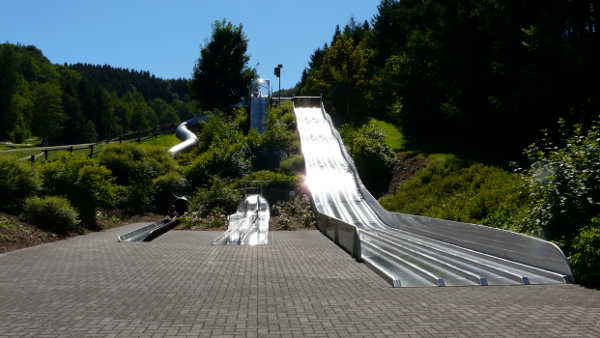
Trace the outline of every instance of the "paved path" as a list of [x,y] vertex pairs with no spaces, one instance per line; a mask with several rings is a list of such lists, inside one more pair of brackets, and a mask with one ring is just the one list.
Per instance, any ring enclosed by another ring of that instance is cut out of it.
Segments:
[[539,286],[417,288],[393,289],[363,264],[359,264],[318,232],[271,232],[271,244],[261,247],[210,246],[210,241],[219,233],[172,231],[150,243],[116,243],[116,236],[139,225],[84,236],[0,255],[0,336],[60,337],[64,336],[83,337],[164,337],[216,336],[229,337],[296,336],[319,337],[371,336],[414,337],[428,336],[443,337],[532,337],[539,336],[600,337],[600,292],[571,285]]

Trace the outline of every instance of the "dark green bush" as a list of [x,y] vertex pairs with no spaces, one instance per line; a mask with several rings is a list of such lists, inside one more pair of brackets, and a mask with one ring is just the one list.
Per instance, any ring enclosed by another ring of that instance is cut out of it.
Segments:
[[67,197],[79,212],[83,223],[92,228],[96,226],[96,213],[98,208],[109,208],[114,206],[117,201],[117,189],[110,171],[106,167],[102,166],[96,161],[85,157],[71,156],[64,156],[59,160],[51,162],[43,162],[37,166],[42,174],[44,185],[44,193],[52,195],[58,195]]
[[305,172],[305,163],[303,155],[298,154],[290,157],[280,162],[280,169],[285,173],[291,175]]
[[281,230],[290,230],[294,228],[314,228],[317,221],[317,214],[315,209],[309,196],[304,194],[298,194],[288,201],[281,201],[274,204],[271,209],[271,214],[274,216],[278,216],[278,221],[275,225],[275,227]]
[[19,144],[24,142],[27,138],[31,137],[31,133],[30,130],[22,125],[16,125],[15,130],[11,132],[9,136],[12,142],[19,143]]
[[388,191],[393,169],[396,162],[396,156],[389,146],[385,142],[385,136],[381,130],[371,124],[365,124],[361,128],[354,130],[346,126],[342,130],[344,142],[348,150],[354,161],[360,176],[366,187],[376,196],[382,195]]
[[198,145],[196,148],[197,153],[203,152],[209,149],[214,140],[219,139],[226,139],[233,130],[232,125],[228,123],[224,115],[217,113],[213,113],[206,121],[202,123],[201,129],[196,133],[199,140]]
[[218,208],[223,212],[227,214],[231,214],[235,212],[237,206],[241,201],[243,197],[242,193],[231,180],[223,179],[216,176],[212,176],[207,184],[197,189],[192,196],[190,203],[191,210],[198,212],[201,217],[204,217],[210,213],[213,209]]
[[573,242],[571,260],[571,265],[576,281],[583,284],[600,285],[600,218],[592,218],[592,225],[582,228]]
[[37,171],[33,169],[30,163],[20,162],[13,158],[0,158],[0,201],[1,199],[0,209],[9,210],[18,209],[27,197],[34,195],[41,190],[42,185],[42,181]]
[[186,179],[178,172],[172,171],[164,175],[158,177],[153,180],[155,206],[157,212],[162,213],[166,213],[174,198],[173,194],[179,195],[183,195],[187,185]]
[[175,171],[177,168],[177,162],[165,151],[160,147],[131,144],[123,144],[121,145],[110,145],[102,152],[99,158],[100,164],[110,169],[116,179],[116,183],[122,185],[129,185],[139,183],[145,183],[170,171]]
[[25,200],[22,216],[25,220],[41,228],[58,233],[65,233],[74,230],[77,226],[79,222],[77,212],[66,199],[54,196],[48,196],[44,197],[31,197]]
[[211,176],[219,176],[223,178],[236,178],[241,177],[249,173],[252,167],[251,156],[250,150],[244,142],[232,143],[226,141],[219,144],[215,144],[207,151],[203,153],[187,168],[186,177],[193,187],[206,185]]
[[291,176],[279,173],[264,170],[251,173],[236,182],[238,188],[252,187],[259,188],[262,192],[263,196],[272,204],[282,200],[286,200],[289,199],[290,193],[296,190],[296,186],[298,182],[298,178],[295,176]]
[[101,154],[99,159],[100,163],[110,169],[116,178],[116,182],[122,186],[121,190],[124,194],[120,206],[129,213],[141,213],[153,210],[155,206],[155,195],[156,191],[153,180],[170,172],[175,172],[179,169],[176,161],[161,147],[130,144],[110,146]]
[[529,186],[530,197],[533,203],[529,216],[530,223],[534,224],[538,227],[538,232],[546,238],[559,242],[568,253],[570,241],[577,236],[582,226],[590,223],[593,216],[600,215],[600,122],[596,122],[592,127],[587,130],[577,125],[572,128],[567,127],[566,122],[560,121],[558,131],[561,135],[559,143],[553,143],[547,133],[545,138],[534,144],[525,151],[532,165],[524,173]]

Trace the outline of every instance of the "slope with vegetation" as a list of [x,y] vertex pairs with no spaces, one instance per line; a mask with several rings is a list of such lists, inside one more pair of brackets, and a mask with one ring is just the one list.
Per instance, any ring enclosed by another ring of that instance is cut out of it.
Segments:
[[[227,215],[233,213],[244,192],[251,187],[260,189],[273,206],[273,228],[288,229],[311,227],[315,221],[309,198],[302,192],[300,176],[304,169],[293,112],[289,103],[271,109],[264,134],[249,129],[247,108],[241,104],[255,72],[247,67],[247,40],[241,28],[225,21],[215,23],[212,40],[202,52],[196,66],[188,95],[196,100],[183,104],[187,107],[202,107],[211,118],[194,127],[199,139],[196,148],[172,158],[166,150],[179,141],[172,135],[164,135],[146,140],[141,144],[129,142],[104,146],[99,154],[92,158],[76,153],[64,153],[30,164],[9,156],[0,156],[0,199],[7,201],[0,206],[0,211],[7,213],[12,221],[17,216],[44,231],[62,236],[98,229],[117,223],[119,218],[148,213],[166,214],[174,194],[189,196],[192,210],[181,226],[185,228],[219,229],[225,225]],[[182,82],[158,80],[146,73],[119,70],[106,66],[74,65],[67,67],[53,65],[41,58],[43,69],[51,72],[76,76],[75,89],[97,88],[92,111],[114,123],[122,121],[117,108],[132,108],[150,118],[153,112],[164,112],[176,109],[185,93],[177,88]],[[48,81],[31,83],[34,88],[45,83],[57,90],[52,114],[46,118],[65,117],[68,89],[52,82],[61,76]],[[13,230],[15,220],[0,231],[6,241],[0,243],[4,248],[13,243],[17,235]],[[210,87],[220,70],[227,69],[230,75],[222,78],[224,86],[213,86],[210,97],[203,96],[202,89]],[[38,52],[32,47],[3,45],[5,56],[13,53]],[[2,116],[26,114],[27,110],[22,107]],[[114,99],[114,110],[102,102],[102,97]],[[17,71],[18,82],[26,87],[29,83]],[[18,89],[9,99],[11,106],[20,95]],[[177,111],[178,118],[186,117],[190,110]],[[73,103],[88,96],[75,96]],[[237,52],[229,56],[231,48]],[[57,124],[57,131],[65,131]]]

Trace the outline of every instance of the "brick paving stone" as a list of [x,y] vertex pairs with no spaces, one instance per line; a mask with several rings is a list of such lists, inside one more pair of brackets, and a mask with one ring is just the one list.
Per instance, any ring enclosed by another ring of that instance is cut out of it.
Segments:
[[394,289],[363,264],[358,263],[317,231],[270,232],[270,245],[257,247],[210,246],[210,242],[219,233],[172,231],[149,243],[117,243],[116,236],[141,226],[137,224],[16,251],[0,255],[0,337],[432,337],[600,337],[600,292],[572,285],[421,288]]

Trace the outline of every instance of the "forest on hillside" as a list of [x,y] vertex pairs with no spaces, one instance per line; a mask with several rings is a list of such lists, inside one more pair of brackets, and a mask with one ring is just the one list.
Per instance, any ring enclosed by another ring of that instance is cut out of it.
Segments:
[[68,144],[81,143],[113,138],[129,132],[151,129],[159,125],[175,123],[197,115],[199,110],[189,97],[189,79],[165,80],[156,77],[148,72],[116,68],[108,65],[94,65],[86,64],[60,65],[52,64],[36,46],[27,46],[5,43],[0,45],[0,141],[9,140],[18,144],[33,135],[47,140],[51,144]]
[[331,41],[313,52],[308,65],[295,89],[297,94],[323,95],[336,123],[359,123],[373,117],[389,121],[399,126],[405,135],[415,142],[445,145],[456,148],[472,148],[480,152],[493,152],[496,157],[514,158],[525,147],[541,135],[540,130],[554,126],[559,117],[588,127],[600,111],[600,92],[595,80],[600,74],[600,43],[598,29],[600,0],[546,2],[486,0],[451,1],[419,0],[382,0],[372,20],[359,23],[353,19],[343,28],[337,27]]

